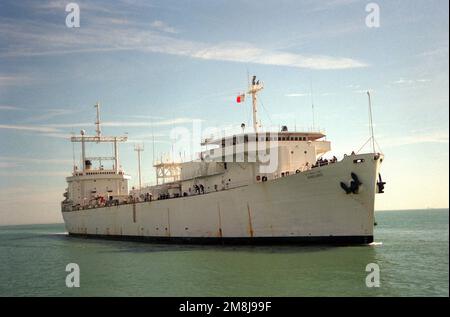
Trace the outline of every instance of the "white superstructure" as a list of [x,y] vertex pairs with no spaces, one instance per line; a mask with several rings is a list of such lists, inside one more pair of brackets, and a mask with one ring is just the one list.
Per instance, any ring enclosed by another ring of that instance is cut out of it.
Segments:
[[[156,162],[157,186],[143,187],[128,191],[129,176],[124,173],[119,164],[118,155],[118,142],[126,141],[126,137],[106,137],[101,135],[98,105],[97,109],[96,136],[86,136],[83,130],[80,136],[72,137],[72,142],[82,142],[82,170],[74,169],[72,176],[67,178],[68,186],[62,206],[63,215],[68,233],[75,235],[174,242],[215,243],[290,243],[313,242],[336,243],[370,243],[373,239],[374,213],[374,201],[376,192],[383,192],[384,184],[379,177],[379,168],[384,156],[378,153],[346,155],[340,162],[336,158],[322,159],[332,148],[322,132],[291,132],[285,127],[275,132],[262,131],[257,116],[256,98],[258,92],[264,87],[254,77],[248,92],[252,97],[254,131],[217,138],[205,139],[201,144],[208,148],[202,151],[198,160],[187,162]],[[84,148],[86,142],[112,142],[114,146],[114,157],[87,157]],[[105,169],[101,163],[106,160],[114,161],[111,168]],[[92,161],[100,162],[94,168]]]

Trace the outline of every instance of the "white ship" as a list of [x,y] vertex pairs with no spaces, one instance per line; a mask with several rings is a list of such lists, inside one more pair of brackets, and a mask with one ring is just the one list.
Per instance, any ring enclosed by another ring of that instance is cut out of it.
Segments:
[[[216,138],[209,138],[202,141],[202,145],[208,148],[201,152],[199,159],[186,162],[159,162],[154,165],[157,173],[157,185],[130,190],[128,183],[131,177],[124,172],[119,163],[118,143],[128,140],[125,136],[105,136],[101,134],[98,103],[97,110],[96,135],[89,136],[82,130],[80,136],[72,136],[71,141],[81,143],[81,167],[74,166],[72,175],[67,178],[68,187],[64,195],[65,199],[62,203],[62,213],[68,233],[75,236],[182,243],[285,244],[321,243],[326,244],[367,244],[373,241],[375,194],[383,192],[384,184],[378,171],[384,156],[374,150],[370,153],[345,155],[339,162],[335,157],[325,159],[326,154],[332,149],[322,132],[290,132],[286,127],[274,132],[262,131],[257,115],[257,94],[264,86],[254,78],[247,93],[252,97],[253,117],[253,131],[246,133],[243,126],[242,133]],[[114,152],[113,157],[88,157],[84,148],[87,142],[95,144],[107,142],[113,144]],[[112,160],[111,168],[106,168],[101,164],[107,160]]]

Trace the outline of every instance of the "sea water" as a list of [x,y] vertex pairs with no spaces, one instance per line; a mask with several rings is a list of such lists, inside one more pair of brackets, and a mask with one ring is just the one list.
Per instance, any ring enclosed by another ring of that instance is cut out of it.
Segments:
[[[0,227],[0,296],[449,296],[449,209],[437,210],[376,211],[375,243],[368,246],[335,247],[319,246],[201,246],[156,244],[86,239],[66,236],[64,224],[15,226]],[[72,272],[66,272],[66,266],[70,263],[75,263],[79,266],[80,287],[67,287],[66,276]],[[366,266],[373,263],[379,267],[379,287],[368,287]]]

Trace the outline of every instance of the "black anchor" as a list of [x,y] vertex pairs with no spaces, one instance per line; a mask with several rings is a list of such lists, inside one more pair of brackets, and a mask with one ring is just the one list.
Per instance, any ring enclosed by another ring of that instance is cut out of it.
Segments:
[[350,186],[343,182],[340,182],[340,183],[341,188],[346,192],[346,194],[354,193],[352,194],[358,194],[358,191],[361,184],[362,186],[362,184],[356,174],[352,172],[351,175],[352,181],[350,182]]

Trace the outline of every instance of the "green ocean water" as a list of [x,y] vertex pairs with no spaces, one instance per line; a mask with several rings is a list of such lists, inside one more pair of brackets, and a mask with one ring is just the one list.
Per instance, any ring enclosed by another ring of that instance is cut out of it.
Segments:
[[[378,245],[350,247],[290,247],[270,246],[265,247],[197,246],[185,246],[82,239],[69,237],[64,234],[64,226],[60,224],[0,227],[0,296],[449,296],[449,209],[441,210],[377,211],[375,239]],[[65,281],[67,273],[65,269],[68,263],[77,263],[80,268],[80,288],[66,288]],[[380,288],[367,288],[365,282],[367,273],[365,269],[368,263],[377,263],[380,268]]]

